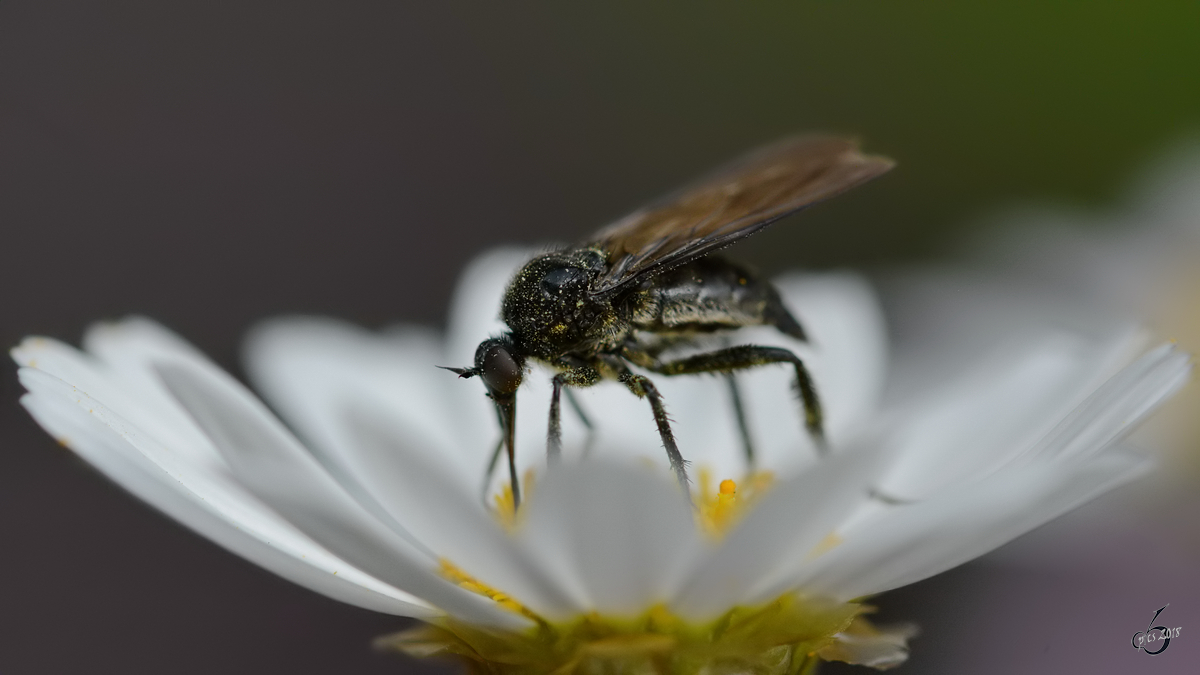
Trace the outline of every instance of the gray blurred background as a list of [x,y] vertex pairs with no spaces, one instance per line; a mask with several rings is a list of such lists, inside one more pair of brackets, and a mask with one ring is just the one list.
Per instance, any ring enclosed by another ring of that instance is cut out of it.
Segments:
[[[1073,2],[722,3],[0,2],[0,344],[11,345],[30,332],[75,341],[89,322],[141,312],[168,324],[236,373],[239,338],[256,319],[287,312],[331,314],[374,327],[399,320],[440,324],[458,271],[488,246],[513,241],[571,240],[751,146],[804,129],[859,135],[868,149],[899,160],[899,169],[880,181],[739,245],[734,254],[769,271],[804,266],[878,265],[937,259],[994,207],[1045,199],[1099,207],[1114,202],[1128,176],[1150,157],[1200,124],[1200,4]],[[405,627],[403,621],[337,604],[272,576],[185,531],[115,488],[41,432],[18,406],[12,365],[0,376],[0,673],[383,673],[443,670],[370,651],[369,638]],[[975,672],[1030,672],[1021,654],[1054,653],[1069,662],[1078,642],[1061,633],[1081,612],[1103,611],[1104,595],[1090,586],[1070,596],[1068,581],[978,563],[880,599],[885,618],[913,619],[923,624],[913,660],[900,672],[949,672],[956,654],[981,665]],[[1001,601],[1007,586],[1066,594],[1056,612],[984,631],[962,625],[968,608]],[[1136,596],[1137,614],[1115,616],[1114,654],[1162,602]],[[1138,654],[1130,666],[1168,673],[1165,657]],[[1100,609],[1083,609],[1072,598],[1089,597]]]

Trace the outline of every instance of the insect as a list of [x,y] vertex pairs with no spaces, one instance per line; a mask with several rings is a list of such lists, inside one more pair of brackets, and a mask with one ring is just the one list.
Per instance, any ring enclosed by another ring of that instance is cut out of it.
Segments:
[[820,448],[824,447],[821,404],[804,362],[788,349],[751,345],[728,346],[682,358],[664,358],[667,351],[696,344],[702,337],[723,334],[744,326],[768,325],[791,337],[804,340],[806,333],[770,283],[711,253],[759,231],[778,219],[878,177],[894,165],[889,159],[861,154],[852,140],[823,136],[801,136],[780,141],[752,152],[701,179],[606,226],[580,245],[540,255],[526,264],[511,281],[502,300],[501,317],[510,330],[479,344],[471,368],[446,368],[465,378],[480,377],[497,410],[502,434],[489,473],[503,446],[507,454],[514,504],[521,503],[515,460],[515,400],[530,358],[554,368],[547,437],[548,460],[556,460],[561,452],[560,401],[566,388],[591,386],[603,380],[615,380],[648,402],[670,465],[686,494],[688,486],[686,464],[678,448],[660,394],[651,379],[637,370],[668,376],[718,372],[727,376],[748,457],[753,462],[753,452],[733,372],[774,363],[794,367],[804,426]]

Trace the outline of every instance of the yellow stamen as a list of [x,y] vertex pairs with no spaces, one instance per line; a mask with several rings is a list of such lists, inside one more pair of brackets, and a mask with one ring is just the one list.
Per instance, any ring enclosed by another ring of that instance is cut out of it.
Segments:
[[[519,515],[513,495],[511,483],[505,483],[500,492],[493,496],[494,504],[494,515],[504,529],[509,532],[515,531],[520,522]],[[527,500],[534,490],[535,474],[531,468],[525,472],[522,483],[523,493]]]
[[443,557],[439,561],[439,574],[460,587],[471,592],[487,597],[506,609],[529,617],[539,621],[535,614],[514,600],[508,595],[479,581]]
[[511,484],[505,484],[500,492],[493,496],[495,506],[494,515],[506,531],[511,531],[514,529],[516,524],[516,506]]
[[722,480],[716,490],[712,490],[712,473],[706,466],[699,471],[697,505],[698,516],[697,521],[700,529],[711,537],[719,539],[749,511],[749,507],[768,489],[773,481],[773,476],[768,472],[758,472],[747,475],[743,480],[743,488],[739,494],[738,483],[731,479]]

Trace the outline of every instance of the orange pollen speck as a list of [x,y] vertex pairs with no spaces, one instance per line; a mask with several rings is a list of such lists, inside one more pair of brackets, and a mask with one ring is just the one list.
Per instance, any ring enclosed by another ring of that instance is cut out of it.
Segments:
[[718,485],[716,490],[712,490],[712,476],[708,469],[702,468],[699,475],[698,490],[695,501],[698,513],[697,520],[701,530],[710,536],[719,539],[747,512],[749,508],[770,485],[772,481],[772,475],[766,472],[754,473],[745,476],[743,480],[743,492],[739,495],[737,482],[731,479],[724,479]]

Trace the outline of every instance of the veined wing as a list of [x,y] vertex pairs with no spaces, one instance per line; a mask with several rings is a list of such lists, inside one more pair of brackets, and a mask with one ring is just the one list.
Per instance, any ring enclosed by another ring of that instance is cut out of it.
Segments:
[[588,244],[607,251],[610,269],[593,284],[592,293],[608,293],[638,279],[679,266],[754,233],[781,218],[868,181],[890,170],[895,163],[886,158],[861,154],[853,140],[823,136],[804,136],[787,139],[751,152],[689,186],[643,208],[597,232]]

